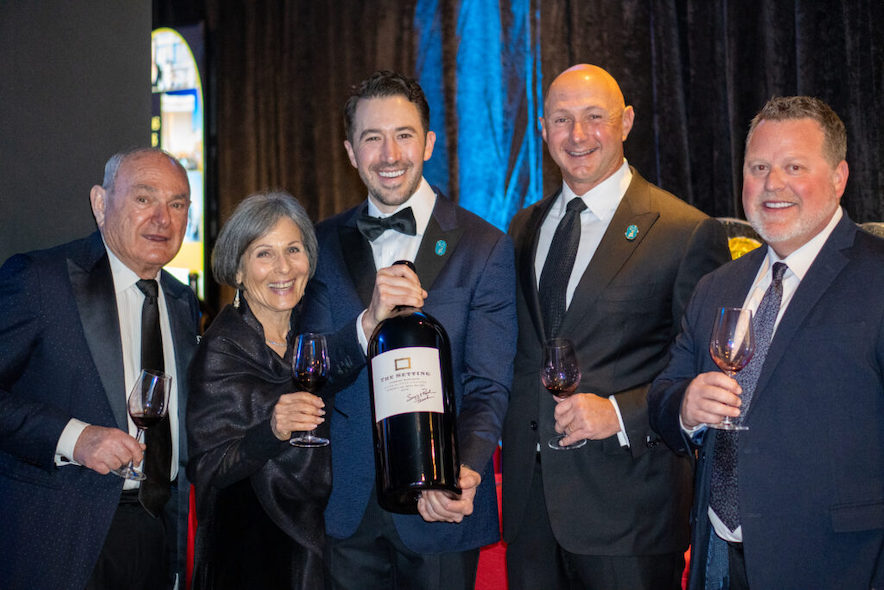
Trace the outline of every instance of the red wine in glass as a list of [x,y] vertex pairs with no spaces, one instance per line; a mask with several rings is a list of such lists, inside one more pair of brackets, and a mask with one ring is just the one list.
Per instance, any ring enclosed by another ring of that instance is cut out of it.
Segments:
[[[566,339],[551,339],[544,345],[543,363],[541,369],[541,381],[545,388],[553,395],[561,398],[568,397],[575,392],[580,382],[581,374],[575,351],[571,342]],[[548,446],[555,450],[567,450],[579,448],[586,444],[586,440],[579,441],[570,445],[561,445],[561,441],[566,435],[558,435],[548,440]]]
[[[128,400],[128,412],[137,429],[136,439],[139,443],[143,442],[145,430],[159,423],[167,415],[171,385],[171,376],[159,371],[149,370],[142,370],[131,390]],[[117,469],[111,470],[112,473],[129,480],[142,481],[146,477],[141,469],[135,467],[131,460],[127,466]]]
[[[293,376],[299,391],[306,391],[315,395],[327,381],[329,369],[329,362],[326,338],[321,334],[309,333],[297,335],[293,357]],[[290,442],[293,446],[310,448],[329,445],[329,439],[317,436],[314,430],[295,434],[291,437]]]
[[133,422],[137,428],[145,430],[160,423],[163,417],[157,416],[143,416],[131,416]]
[[[751,310],[742,308],[728,308],[724,307],[719,310],[714,324],[709,347],[711,357],[717,366],[731,378],[749,363],[755,351],[755,340],[753,326],[753,315]],[[740,423],[742,419],[742,414],[735,423],[730,416],[724,417],[720,423],[708,425],[714,428],[728,430],[744,430],[748,428]]]

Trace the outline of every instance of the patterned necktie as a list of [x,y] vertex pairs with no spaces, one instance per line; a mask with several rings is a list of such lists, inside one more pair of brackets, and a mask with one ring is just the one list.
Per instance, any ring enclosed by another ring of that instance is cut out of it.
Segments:
[[356,219],[357,227],[364,237],[370,241],[374,240],[384,233],[387,229],[392,229],[400,233],[413,236],[416,235],[416,221],[411,207],[407,207],[390,216],[383,218],[378,218],[368,215],[364,215]]
[[587,208],[582,198],[572,198],[567,204],[566,212],[556,228],[542,271],[539,284],[539,297],[547,339],[556,337],[566,311],[566,293],[576,256],[581,234],[580,212]]
[[[760,303],[753,320],[753,325],[756,341],[756,350],[749,364],[735,378],[743,389],[742,398],[741,417],[735,420],[739,423],[745,416],[753,397],[755,387],[767,354],[781,303],[783,291],[782,278],[788,266],[780,261],[773,265],[772,280]],[[738,431],[717,430],[713,460],[710,499],[710,506],[717,516],[732,532],[740,526],[740,515],[737,471]]]
[[[140,484],[139,499],[144,509],[157,518],[162,512],[163,508],[170,497],[170,479],[172,450],[170,422],[167,414],[160,423],[146,430],[145,439],[146,448],[144,462],[144,472],[147,478]],[[141,333],[142,353],[142,369],[164,370],[163,346],[159,320],[158,289],[157,281],[141,279],[136,284],[145,296],[142,311]]]

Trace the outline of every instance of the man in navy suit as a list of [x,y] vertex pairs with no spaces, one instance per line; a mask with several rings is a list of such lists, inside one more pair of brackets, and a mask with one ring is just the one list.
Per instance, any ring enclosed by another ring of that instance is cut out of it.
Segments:
[[[772,98],[751,122],[745,153],[742,201],[748,220],[768,244],[706,276],[694,292],[668,365],[649,391],[650,422],[674,450],[698,456],[694,506],[690,588],[867,589],[884,587],[884,278],[884,241],[859,230],[838,205],[848,179],[845,127],[836,114],[821,100],[802,96]],[[716,369],[708,350],[713,321],[721,307],[744,307],[755,311],[756,354],[734,380]],[[728,416],[749,428],[738,432],[710,429]]]
[[[328,333],[333,367],[332,385],[338,389],[330,424],[334,484],[325,517],[329,541],[327,555],[332,587],[388,590],[392,588],[473,589],[480,546],[499,540],[495,484],[491,461],[500,434],[510,386],[515,345],[515,283],[512,244],[504,234],[434,191],[422,176],[422,165],[432,154],[435,136],[429,129],[429,107],[417,82],[393,72],[378,72],[363,82],[345,105],[346,151],[368,190],[367,201],[316,226],[321,253],[316,273],[308,285],[303,318],[307,329]],[[421,307],[441,322],[450,337],[460,451],[462,496],[450,499],[442,492],[425,492],[417,504],[420,515],[389,514],[380,508],[376,499],[371,417],[365,351],[374,327],[400,305]],[[365,229],[378,224],[378,218],[394,220],[396,229]],[[399,259],[413,260],[417,274],[403,265],[390,266]]]
[[[185,529],[188,485],[183,480],[186,369],[196,346],[196,299],[189,289],[160,269],[176,255],[184,234],[190,198],[187,175],[177,160],[157,149],[139,149],[115,155],[106,164],[103,185],[91,188],[90,201],[99,231],[86,238],[46,250],[12,256],[0,270],[0,439],[0,587],[6,589],[151,589],[173,587],[175,573],[183,574]],[[127,395],[141,369],[142,306],[147,296],[137,288],[144,278],[156,288],[163,370],[173,376],[169,421],[170,445],[156,444],[169,451],[158,459],[168,466],[169,474],[150,475],[143,495],[137,485],[108,472],[132,461],[138,464],[146,453],[133,436],[135,429],[127,417]]]

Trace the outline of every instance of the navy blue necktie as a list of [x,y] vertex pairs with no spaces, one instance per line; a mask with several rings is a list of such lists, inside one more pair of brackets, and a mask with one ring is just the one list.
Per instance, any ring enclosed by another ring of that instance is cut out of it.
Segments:
[[[741,418],[736,419],[738,423],[745,416],[753,397],[755,388],[769,348],[782,299],[783,290],[782,279],[787,267],[786,263],[778,262],[773,265],[771,282],[760,303],[753,320],[753,326],[756,342],[755,352],[750,362],[736,377],[743,391],[742,396]],[[740,526],[739,492],[737,472],[738,436],[739,431],[717,430],[713,460],[710,496],[710,506],[717,516],[732,532]]]
[[[170,480],[172,451],[170,422],[167,414],[160,423],[146,430],[145,437],[146,448],[144,462],[144,472],[147,478],[141,484],[139,492],[139,500],[144,508],[154,517],[158,517],[162,512],[163,508],[170,497]],[[141,279],[136,284],[145,296],[142,311],[141,340],[142,344],[142,369],[149,369],[164,372],[164,360],[158,301],[158,285],[156,280]]]
[[545,334],[548,339],[556,337],[567,309],[566,300],[567,289],[579,245],[581,233],[580,212],[587,208],[582,198],[573,198],[567,203],[566,212],[557,227],[544,263],[539,283],[539,298],[545,329]]

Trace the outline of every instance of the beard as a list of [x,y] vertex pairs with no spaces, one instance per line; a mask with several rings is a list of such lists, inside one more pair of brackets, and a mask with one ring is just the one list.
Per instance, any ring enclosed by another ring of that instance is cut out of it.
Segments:
[[[422,179],[422,169],[417,169],[412,165],[408,165],[402,177],[404,183],[395,188],[387,188],[376,182],[375,175],[378,171],[373,169],[364,174],[360,170],[360,175],[364,183],[368,190],[369,195],[378,203],[390,208],[396,208],[409,199],[419,187]],[[396,166],[384,166],[384,168],[391,167]]]
[[764,207],[759,206],[746,212],[747,219],[752,227],[767,244],[774,245],[794,240],[803,236],[807,237],[801,245],[814,237],[828,223],[838,206],[837,200],[830,209],[820,208],[816,213],[802,216],[791,223],[778,227],[774,225],[768,226],[763,213],[757,212]]

